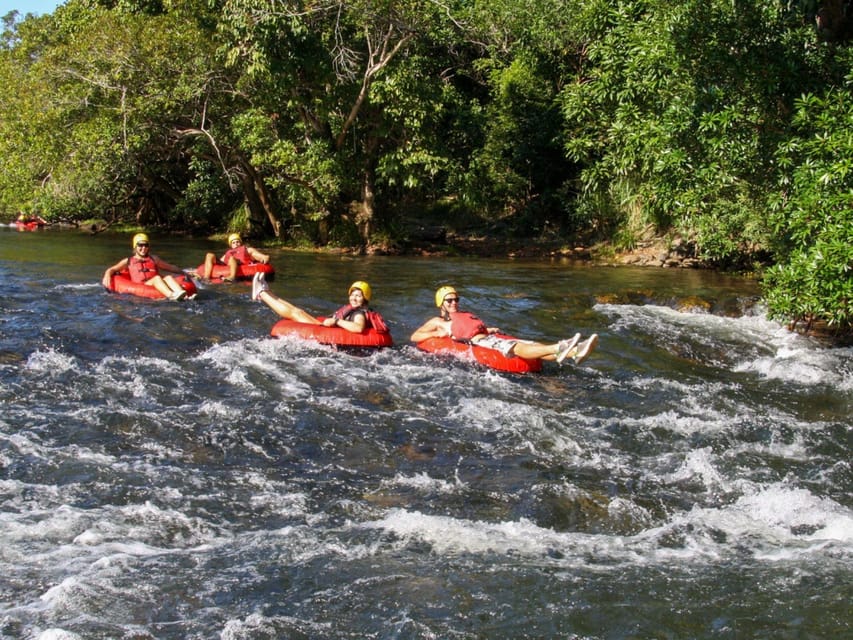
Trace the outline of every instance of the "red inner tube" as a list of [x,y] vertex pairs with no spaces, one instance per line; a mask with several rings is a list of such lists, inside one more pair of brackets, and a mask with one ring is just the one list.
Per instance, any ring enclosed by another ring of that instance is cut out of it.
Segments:
[[281,319],[271,328],[271,335],[276,337],[295,336],[325,344],[340,346],[367,347],[387,347],[393,345],[391,333],[380,333],[371,327],[360,333],[353,333],[339,327],[332,327],[298,322],[286,319]]
[[[157,290],[154,286],[143,283],[133,282],[130,277],[129,272],[123,271],[116,274],[111,278],[109,290],[116,293],[133,295],[153,299],[165,299],[165,296]],[[182,275],[176,275],[175,278],[189,296],[197,294],[197,289],[192,280]]]
[[[417,347],[424,351],[432,353],[449,353],[457,356],[468,354],[476,361],[495,370],[513,373],[520,373],[539,372],[542,368],[542,361],[538,359],[527,359],[516,356],[506,357],[497,350],[457,341],[449,337],[435,337],[417,343]],[[501,338],[518,339],[511,336],[498,334]]]
[[[237,266],[236,278],[239,280],[245,280],[252,279],[256,273],[264,273],[267,280],[272,280],[275,272],[274,268],[271,264],[255,263],[250,264],[241,264]],[[216,263],[213,267],[211,275],[212,280],[220,279],[229,275],[230,271],[228,266]],[[204,263],[196,269],[196,273],[203,277],[204,271]]]
[[36,221],[23,222],[21,221],[16,221],[16,229],[21,230],[33,231],[45,226],[43,223]]

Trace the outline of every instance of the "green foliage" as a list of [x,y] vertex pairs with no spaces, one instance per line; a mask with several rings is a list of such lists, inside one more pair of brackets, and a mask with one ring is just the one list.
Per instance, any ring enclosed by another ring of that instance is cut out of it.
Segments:
[[155,17],[94,9],[84,2],[72,0],[51,15],[26,21],[19,28],[20,45],[4,59],[21,90],[0,107],[4,114],[20,114],[12,120],[1,119],[15,135],[4,140],[6,156],[12,159],[17,173],[7,179],[0,177],[2,199],[35,202],[41,210],[74,217],[97,213],[115,219],[134,217],[147,224],[182,224],[193,221],[175,216],[190,208],[179,204],[193,178],[188,156],[180,156],[177,151],[182,139],[173,135],[177,129],[199,121],[202,105],[212,86],[204,34],[169,15]]
[[[805,95],[797,101],[793,122],[797,133],[779,147],[778,163],[782,167],[781,190],[770,201],[771,217],[777,236],[779,263],[768,272],[765,281],[765,295],[771,316],[802,322],[824,321],[831,326],[846,327],[853,325],[853,133],[853,102],[849,99],[853,78],[851,73],[842,87],[830,87],[820,95]],[[853,60],[848,50],[848,59]]]
[[217,229],[225,227],[229,230],[250,231],[249,225],[244,223],[242,227],[236,227],[233,221],[226,223],[227,212],[238,203],[233,192],[222,179],[220,168],[213,162],[198,155],[193,157],[189,163],[190,178],[180,198],[175,205],[174,214],[177,219],[183,220],[186,227],[193,229]]
[[[554,134],[559,128],[559,112],[554,103],[554,83],[537,70],[535,61],[520,54],[505,66],[494,68],[489,73],[489,82],[492,89],[492,99],[485,110],[485,119],[488,124],[483,145],[472,160],[472,167],[480,176],[484,207],[493,202],[499,204],[502,210],[530,211],[542,198],[548,199],[552,193],[560,188],[569,169]],[[545,206],[544,216],[554,207]]]
[[[849,219],[851,186],[847,172],[853,159],[850,143],[850,83],[838,90],[842,70],[850,69],[849,48],[819,43],[806,5],[778,2],[712,0],[650,1],[596,4],[598,19],[584,34],[589,38],[577,79],[562,91],[561,102],[566,129],[565,152],[581,166],[576,211],[589,226],[604,229],[617,238],[631,238],[630,229],[644,223],[670,228],[695,240],[704,258],[724,264],[744,264],[758,256],[775,258],[780,264],[767,274],[767,293],[772,315],[782,318],[824,319],[836,325],[850,322],[849,283],[851,227]],[[796,104],[802,92],[811,96]],[[767,217],[768,198],[774,214]]]
[[[310,3],[297,7],[283,3],[274,11],[240,0],[227,3],[219,26],[224,38],[223,54],[228,67],[238,74],[240,90],[253,96],[254,115],[235,117],[233,135],[274,193],[277,203],[295,213],[295,223],[305,229],[310,218],[321,218],[317,241],[327,242],[335,236],[334,225],[351,225],[350,214],[357,216],[363,242],[395,199],[406,197],[430,197],[436,185],[449,179],[456,164],[443,137],[454,124],[446,106],[455,93],[442,78],[448,63],[446,50],[438,52],[453,31],[447,8],[432,2],[355,0],[337,5],[331,12],[326,5]],[[343,228],[338,235],[348,237],[349,231]]]
[[474,2],[466,14],[471,36],[488,47],[488,55],[472,60],[471,69],[487,91],[477,96],[465,114],[478,132],[470,137],[474,146],[465,173],[457,182],[460,198],[495,218],[502,218],[511,227],[535,233],[547,227],[571,229],[571,219],[564,213],[571,198],[570,182],[578,170],[563,151],[560,108],[556,100],[560,89],[572,72],[575,47],[576,12],[581,10],[583,3],[548,0],[531,0],[527,2]]
[[[623,204],[641,202],[645,222],[665,227],[683,204],[679,186],[691,169],[689,155],[682,142],[689,139],[687,131],[691,121],[693,88],[689,78],[680,68],[679,57],[667,24],[678,20],[679,10],[662,6],[660,11],[643,11],[641,3],[599,4],[597,15],[591,21],[590,40],[585,46],[581,69],[575,81],[565,86],[560,97],[565,126],[565,146],[567,155],[583,167],[577,181],[579,211],[586,212],[588,225],[605,230],[617,227],[630,217]],[[633,193],[625,194],[626,185],[631,185]]]
[[[765,298],[771,316],[795,324],[803,323],[807,327],[818,321],[839,329],[849,329],[853,321],[853,249],[853,218],[840,225],[827,228],[808,250],[796,251],[786,263],[777,265],[768,270],[764,280]],[[830,237],[833,231],[837,232],[838,237]]]
[[[669,2],[624,3],[608,9],[602,20],[612,26],[589,45],[583,76],[563,92],[563,109],[567,125],[567,153],[585,166],[580,181],[580,199],[599,198],[611,191],[610,184],[629,177],[641,199],[646,220],[664,230],[674,223],[685,233],[695,236],[709,258],[727,260],[767,243],[768,230],[761,225],[760,195],[773,174],[772,154],[786,126],[785,115],[792,99],[789,77],[809,71],[798,50],[784,45],[791,31],[800,29],[780,7],[761,2]],[[599,222],[605,227],[622,224],[625,214]],[[744,215],[754,223],[743,227]],[[610,210],[619,211],[618,202]]]
[[226,232],[236,232],[247,235],[251,233],[252,229],[250,212],[247,207],[243,205],[238,207],[232,212],[225,226]]

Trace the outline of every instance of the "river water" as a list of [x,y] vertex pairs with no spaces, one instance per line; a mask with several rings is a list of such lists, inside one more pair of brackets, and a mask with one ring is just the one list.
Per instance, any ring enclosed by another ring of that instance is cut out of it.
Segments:
[[[129,237],[55,230],[24,234],[0,227],[0,616],[0,637],[41,639],[506,638],[850,638],[853,573],[853,509],[851,460],[853,352],[789,333],[762,315],[754,282],[701,271],[596,267],[548,261],[333,256],[271,252],[277,271],[272,290],[318,314],[343,305],[351,280],[367,279],[395,337],[396,347],[368,355],[342,352],[295,339],[269,338],[275,314],[250,299],[247,285],[206,286],[193,302],[156,302],[109,294],[99,285],[103,269],[130,253]],[[465,306],[505,332],[555,340],[579,331],[601,335],[600,348],[581,367],[546,364],[541,374],[517,377],[421,353],[408,344],[407,336],[433,312],[432,292],[447,281],[458,285]],[[196,267],[217,243],[152,235],[152,252],[184,267]]]

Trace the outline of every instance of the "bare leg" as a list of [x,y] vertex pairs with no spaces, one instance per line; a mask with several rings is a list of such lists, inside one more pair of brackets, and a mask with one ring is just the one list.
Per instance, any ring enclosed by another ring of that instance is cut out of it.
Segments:
[[213,268],[216,262],[216,255],[213,253],[207,253],[205,257],[204,266],[202,277],[206,280],[211,280]]
[[232,281],[236,280],[236,276],[238,267],[238,262],[233,256],[228,259],[229,274],[228,278]]
[[157,275],[144,282],[146,284],[151,285],[167,298],[171,297],[173,293],[173,290],[163,277]]
[[309,324],[322,324],[319,320],[300,308],[266,290],[259,292],[258,299],[262,301],[280,316],[283,318]]
[[597,337],[594,333],[587,341],[580,343],[581,333],[576,333],[572,338],[553,344],[530,343],[518,342],[513,349],[513,354],[526,358],[539,358],[543,360],[555,361],[561,364],[565,358],[572,357],[576,362],[580,362],[587,357],[597,344]]
[[559,343],[549,344],[545,344],[537,342],[518,342],[513,349],[514,355],[528,359],[542,359],[550,361],[555,360],[559,347]]
[[185,291],[179,282],[172,276],[168,275],[163,278],[165,282],[170,289],[170,293],[179,293]]

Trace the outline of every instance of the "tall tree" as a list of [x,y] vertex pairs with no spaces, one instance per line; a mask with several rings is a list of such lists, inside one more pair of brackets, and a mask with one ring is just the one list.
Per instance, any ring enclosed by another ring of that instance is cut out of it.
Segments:
[[[43,98],[36,111],[23,111],[20,136],[40,143],[33,145],[17,144],[11,156],[20,167],[30,167],[28,185],[42,208],[71,214],[97,212],[119,219],[131,211],[141,223],[191,224],[199,220],[169,218],[179,212],[190,212],[192,207],[179,207],[195,174],[189,163],[194,151],[181,143],[175,129],[206,126],[211,97],[227,95],[222,86],[225,82],[212,63],[214,49],[206,32],[175,14],[148,15],[106,10],[78,0],[72,0],[50,15],[26,21],[20,30],[21,41],[12,54],[18,85],[25,92],[40,92]],[[12,114],[14,105],[3,105],[3,110]]]
[[[411,171],[411,165],[391,159],[403,153],[415,164],[419,152],[428,165],[430,155],[418,142],[425,109],[417,100],[433,102],[440,111],[440,78],[432,75],[434,65],[418,52],[440,31],[447,9],[434,2],[389,2],[368,0],[280,3],[269,6],[234,0],[227,3],[220,28],[230,46],[228,59],[240,72],[257,100],[251,127],[255,137],[244,136],[250,156],[269,180],[284,187],[282,194],[295,209],[297,203],[313,213],[323,231],[335,220],[348,217],[357,227],[363,243],[369,242],[376,218],[377,179],[395,182],[394,170]],[[407,104],[415,108],[408,113],[400,107]]]

